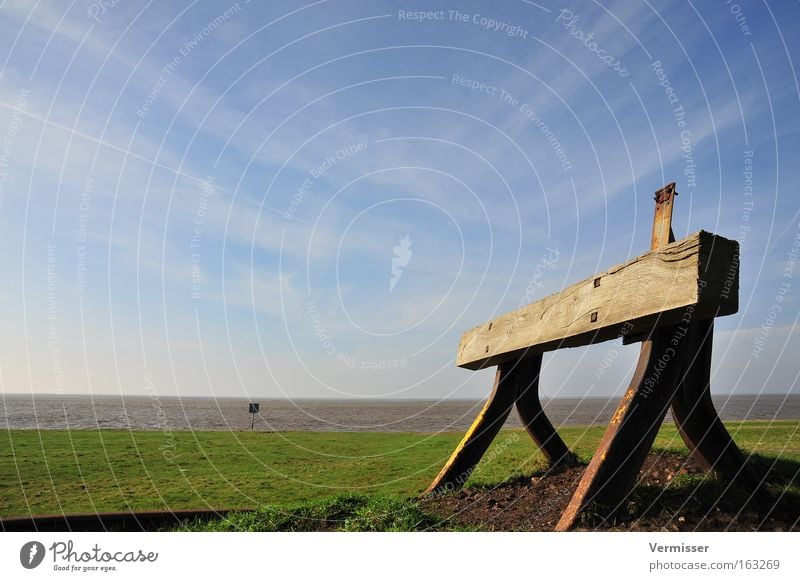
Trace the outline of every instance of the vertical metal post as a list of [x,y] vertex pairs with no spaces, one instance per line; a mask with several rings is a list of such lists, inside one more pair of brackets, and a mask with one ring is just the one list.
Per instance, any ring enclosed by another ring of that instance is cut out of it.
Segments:
[[[655,328],[642,343],[636,372],[570,502],[556,526],[557,531],[568,531],[577,522],[580,512],[592,501],[603,503],[612,514],[620,509],[631,490],[679,385],[681,367],[685,351],[684,340],[675,345],[676,336],[674,327]],[[671,225],[674,198],[676,194],[674,181],[655,193],[655,209],[650,250],[656,250],[674,241]]]

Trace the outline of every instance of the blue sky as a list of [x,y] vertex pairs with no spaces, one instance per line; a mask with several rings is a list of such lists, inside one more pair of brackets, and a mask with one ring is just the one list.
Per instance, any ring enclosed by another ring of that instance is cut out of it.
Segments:
[[[654,191],[672,180],[679,184],[674,229],[679,238],[702,228],[741,241],[741,312],[717,321],[713,386],[716,393],[797,393],[799,267],[793,263],[800,243],[798,38],[789,25],[800,18],[798,3],[721,2],[706,3],[400,2],[120,2],[1,2],[0,7],[0,244],[0,318],[0,392],[147,394],[149,385],[165,396],[469,398],[487,395],[492,372],[470,372],[453,367],[461,332],[648,250]],[[632,372],[638,348],[613,343],[546,355],[541,391],[548,397],[620,394]]]

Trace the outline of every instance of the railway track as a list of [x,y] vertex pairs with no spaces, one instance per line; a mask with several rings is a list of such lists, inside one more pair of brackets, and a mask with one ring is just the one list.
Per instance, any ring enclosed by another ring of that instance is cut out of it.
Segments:
[[205,510],[145,511],[137,512],[117,512],[92,514],[50,515],[5,518],[0,520],[0,532],[92,532],[115,531],[123,532],[138,531],[154,531],[172,529],[193,521],[220,518],[233,511],[227,509],[221,510],[209,509]]

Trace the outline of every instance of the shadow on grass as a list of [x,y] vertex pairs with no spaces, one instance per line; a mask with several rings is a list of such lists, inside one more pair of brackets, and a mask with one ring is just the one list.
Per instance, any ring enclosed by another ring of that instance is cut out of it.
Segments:
[[641,483],[632,491],[624,508],[612,517],[603,516],[613,514],[613,508],[596,504],[588,506],[581,518],[580,526],[586,528],[615,528],[631,530],[713,531],[728,530],[736,531],[773,530],[797,530],[800,525],[800,462],[771,458],[753,454],[748,462],[765,484],[768,497],[754,496],[750,490],[736,483],[731,484],[711,474],[679,474],[665,486]]
[[226,531],[297,532],[326,531],[370,532],[388,531],[393,532],[435,530],[441,526],[442,520],[437,517],[424,513],[414,500],[399,497],[369,496],[354,494],[346,494],[292,506],[272,506],[252,511],[232,513],[223,519],[202,522],[195,521],[178,530],[209,531],[217,532]]
[[[516,515],[496,530],[516,530],[522,522],[528,530],[552,530],[552,521],[557,519],[581,476],[585,465],[537,469],[531,474],[516,474],[497,484],[476,483],[468,487],[474,492],[448,494],[437,500],[435,505],[412,498],[349,494],[293,505],[264,507],[254,511],[232,513],[222,519],[190,523],[178,530],[213,531],[407,531],[483,530],[490,515],[499,514],[492,508],[474,513],[467,519],[455,520],[439,509],[440,503],[453,505],[450,512],[459,514],[484,504],[480,494],[485,492],[489,503],[498,498],[510,507],[516,504],[505,497],[526,498],[531,504],[520,504]],[[771,498],[752,497],[746,489],[700,472],[697,466],[687,470],[686,456],[662,451],[661,456],[672,460],[657,467],[663,473],[665,467],[674,471],[667,484],[644,477],[612,519],[603,516],[611,513],[610,508],[594,504],[585,508],[578,526],[585,529],[714,531],[797,530],[800,522],[800,462],[782,460],[756,455],[751,457],[750,464],[763,478]],[[543,506],[556,506],[541,514]],[[537,489],[530,480],[542,483]]]
[[564,463],[551,465],[543,464],[536,466],[534,470],[524,472],[519,470],[515,470],[507,477],[502,480],[495,483],[479,482],[466,484],[467,489],[478,491],[487,491],[505,487],[512,487],[525,486],[529,485],[532,479],[537,480],[550,478],[558,476],[568,471],[579,468],[582,470],[588,466],[588,462],[577,458],[570,463]]

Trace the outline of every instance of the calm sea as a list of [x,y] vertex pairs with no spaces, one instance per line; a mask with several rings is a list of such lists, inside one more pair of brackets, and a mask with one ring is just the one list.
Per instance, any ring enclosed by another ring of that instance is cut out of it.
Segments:
[[[235,399],[191,398],[101,397],[0,395],[0,429],[64,429],[211,430],[250,430],[251,423],[247,400]],[[290,431],[351,431],[414,432],[463,431],[468,427],[482,406],[482,401],[438,401],[366,400],[348,401],[320,400],[261,400],[260,413],[255,416],[255,430]],[[723,420],[800,419],[800,395],[767,395],[763,396],[717,396],[715,402]],[[619,400],[615,399],[555,399],[544,402],[545,409],[555,425],[584,425],[607,424]],[[515,411],[509,418],[506,426],[517,427],[521,425]]]

